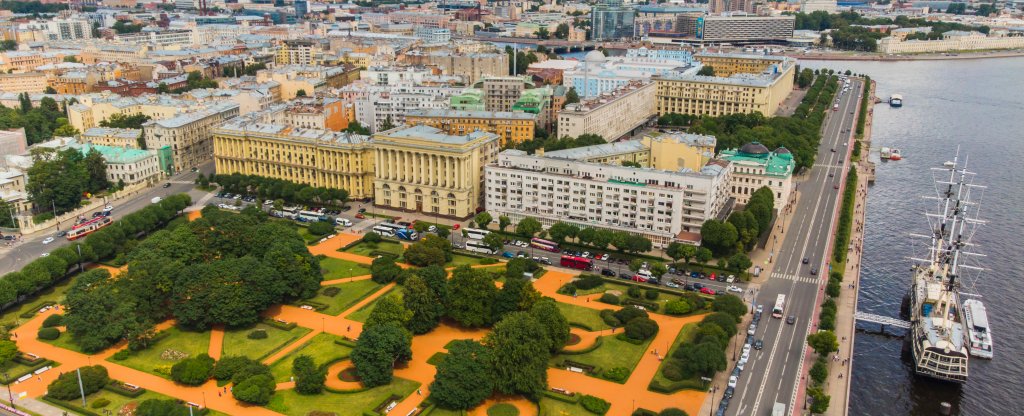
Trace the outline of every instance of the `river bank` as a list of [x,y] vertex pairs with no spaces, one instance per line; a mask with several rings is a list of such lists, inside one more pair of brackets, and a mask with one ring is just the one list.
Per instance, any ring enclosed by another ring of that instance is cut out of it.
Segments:
[[824,60],[833,61],[912,61],[957,60],[1001,58],[1024,57],[1024,50],[1011,50],[1009,51],[986,51],[964,52],[955,52],[924,54],[896,55],[886,55],[874,53],[863,54],[855,53],[824,53],[802,54],[783,54],[799,60],[820,61]]

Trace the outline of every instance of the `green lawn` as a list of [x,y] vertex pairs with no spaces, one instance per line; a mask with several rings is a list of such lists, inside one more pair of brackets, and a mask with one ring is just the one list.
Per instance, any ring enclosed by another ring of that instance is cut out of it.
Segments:
[[[600,316],[599,310],[589,308],[560,302],[555,302],[563,316],[567,319],[569,323],[578,323],[589,327],[595,331],[612,328],[606,324]],[[610,309],[615,309],[613,305],[608,305]]]
[[84,353],[78,345],[72,341],[71,335],[65,331],[61,331],[60,337],[55,340],[39,340],[52,345],[58,347],[77,352]]
[[453,254],[453,259],[445,264],[445,267],[455,267],[463,265],[469,265],[473,266],[478,265],[481,259],[476,257],[473,257],[455,253],[457,254]]
[[275,380],[279,382],[284,382],[289,380],[292,374],[292,361],[300,355],[308,355],[319,365],[342,358],[347,358],[352,348],[335,343],[335,340],[341,339],[341,337],[325,333],[319,333],[307,342],[272,364],[270,368]]
[[[222,350],[222,356],[245,356],[258,361],[268,356],[311,331],[309,328],[297,327],[287,331],[268,325],[260,323],[251,328],[226,331],[224,338]],[[267,333],[268,337],[264,339],[248,339],[248,334],[257,329],[262,329]]]
[[[691,323],[683,326],[673,343],[666,357],[672,357],[672,354],[678,349],[681,344],[685,343],[692,342],[697,333],[699,327],[699,323]],[[663,385],[669,385],[676,382],[674,382],[668,379],[663,376],[661,371],[662,367],[668,360],[664,360],[659,366],[658,370],[652,380],[652,381],[660,383]]]
[[108,357],[108,361],[166,378],[169,378],[171,366],[180,360],[170,359],[160,356],[166,351],[177,351],[187,354],[187,358],[194,357],[208,352],[210,339],[210,332],[191,332],[182,330],[176,327],[172,327],[167,330],[170,334],[149,348],[144,350],[132,353],[127,359],[120,361]]
[[404,398],[416,391],[420,384],[414,381],[399,378],[395,378],[391,384],[355,393],[345,394],[326,392],[322,394],[309,396],[300,395],[292,389],[276,392],[266,407],[271,410],[288,415],[304,416],[314,411],[328,412],[341,416],[362,416],[365,411],[371,411],[391,396],[397,396]]
[[[321,288],[317,296],[308,300],[310,301],[330,305],[326,308],[317,312],[336,316],[349,308],[363,299],[379,290],[383,286],[368,279],[356,281],[349,283],[344,283],[328,286]],[[324,295],[323,292],[327,287],[336,287],[341,289],[341,292],[332,297]],[[303,304],[300,301],[295,304]]]
[[427,415],[432,416],[463,416],[467,413],[463,411],[454,410],[450,410],[438,407],[436,407]]
[[603,336],[602,345],[596,349],[587,353],[576,355],[558,355],[551,359],[555,362],[559,362],[563,360],[570,360],[574,362],[596,366],[602,373],[613,368],[620,367],[630,369],[630,374],[643,355],[650,341],[638,345],[619,340],[615,335]]
[[365,305],[356,311],[344,317],[346,318],[359,322],[365,322],[374,307],[379,300],[386,296],[397,296],[400,300],[404,293],[404,287],[400,286],[396,286],[384,294],[378,297],[372,302]]
[[4,311],[0,315],[0,325],[5,326],[9,324],[21,324],[27,320],[19,316],[31,308],[35,308],[39,304],[47,301],[51,301],[59,303],[63,302],[65,295],[71,284],[76,277],[71,277],[52,287],[42,291],[38,294],[25,300],[18,305]]
[[374,251],[380,251],[392,253],[399,257],[404,251],[404,249],[400,243],[389,241],[382,241],[379,243],[370,244],[361,242],[343,251],[349,253],[366,256],[371,256],[370,253]]
[[585,410],[580,404],[573,404],[550,398],[542,396],[539,402],[540,413],[539,411],[539,416],[566,416],[593,415],[589,411]]
[[[140,403],[143,401],[151,399],[164,400],[168,400],[173,398],[149,390],[135,398],[131,398],[106,390],[101,390],[86,397],[87,409],[100,414],[105,410],[111,411],[113,415],[120,415],[122,407],[130,403]],[[90,406],[101,397],[110,401],[109,405],[96,409]],[[80,400],[76,400],[70,403],[80,407],[82,404]],[[58,400],[57,403],[69,403],[67,402]],[[78,414],[70,412],[67,414]]]
[[328,257],[320,261],[321,269],[325,270],[323,275],[325,281],[357,276],[369,275],[370,271],[369,267],[356,262]]
[[320,240],[324,236],[317,236],[310,234],[307,228],[308,227],[298,226],[297,225],[296,230],[300,237],[302,237],[305,241],[307,245],[313,244]]

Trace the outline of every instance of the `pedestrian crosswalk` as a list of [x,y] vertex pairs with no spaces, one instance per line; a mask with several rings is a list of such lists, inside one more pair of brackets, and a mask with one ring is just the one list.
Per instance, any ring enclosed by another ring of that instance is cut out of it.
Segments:
[[804,283],[814,284],[818,284],[820,280],[818,276],[800,276],[782,273],[774,272],[769,276],[773,279],[784,279]]

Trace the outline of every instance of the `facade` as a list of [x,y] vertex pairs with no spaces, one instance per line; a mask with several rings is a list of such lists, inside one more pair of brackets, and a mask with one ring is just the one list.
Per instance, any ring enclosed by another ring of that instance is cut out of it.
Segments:
[[633,8],[623,6],[620,1],[609,0],[594,6],[591,11],[591,20],[592,24],[591,33],[591,40],[596,41],[612,41],[626,39],[631,39],[634,35],[634,19],[635,13]]
[[19,216],[19,213],[27,213],[32,207],[28,194],[25,188],[27,181],[27,176],[23,170],[10,166],[5,167],[0,167],[0,200],[4,201],[12,206],[15,212],[0,212],[0,215],[15,216]]
[[900,37],[889,36],[878,41],[877,51],[886,54],[902,54],[959,51],[1024,48],[1024,35],[1010,36],[988,36],[979,32],[949,31],[942,34],[943,38],[935,40],[904,40]]
[[784,42],[793,36],[795,25],[795,16],[750,16],[680,16],[677,26],[677,30],[688,38],[693,39],[700,43],[716,42],[745,43]]
[[217,172],[224,174],[238,173],[286,180],[318,187],[339,188],[349,190],[351,198],[358,199],[370,197],[372,192],[374,165],[374,154],[368,137],[346,133],[312,128],[296,128],[285,124],[264,120],[262,114],[255,113],[226,122],[213,132],[213,153]]
[[430,109],[449,109],[449,99],[458,93],[458,88],[443,86],[430,86],[414,85],[410,81],[400,85],[392,86],[371,86],[365,87],[353,86],[352,90],[360,90],[353,95],[355,119],[364,126],[375,132],[382,128],[389,119],[394,126],[400,125],[406,122],[405,116],[412,111]]
[[458,94],[452,95],[450,98],[450,106],[452,110],[467,111],[485,111],[484,91],[476,88],[468,88]]
[[193,45],[193,31],[189,29],[170,29],[166,30],[161,30],[145,31],[137,33],[115,35],[115,39],[119,42],[141,44],[150,44],[165,48],[172,46],[183,47]]
[[[754,55],[722,55],[720,59],[740,62],[749,60],[748,64],[735,63],[736,68],[746,66],[756,67],[764,65],[765,69],[757,73],[736,72],[727,77],[721,76],[680,75],[676,76],[657,76],[653,78],[657,85],[656,98],[658,115],[673,113],[716,116],[730,114],[759,112],[766,116],[772,116],[793,89],[795,60],[784,57],[765,57]],[[729,67],[721,62],[722,72],[730,73]],[[705,62],[715,62],[708,57],[704,57]],[[717,75],[720,68],[712,64]]]
[[485,77],[490,76],[504,77],[508,75],[509,68],[508,55],[504,53],[481,53],[459,54],[444,52],[440,52],[427,55],[424,64],[435,66],[441,70],[442,74],[462,77],[467,84],[473,84]]
[[729,171],[718,164],[709,164],[698,171],[676,172],[642,168],[633,168],[527,154],[519,150],[505,150],[499,154],[497,162],[486,167],[486,210],[495,216],[506,215],[515,223],[531,216],[547,226],[560,221],[586,228],[600,228],[637,234],[649,238],[656,248],[662,248],[674,241],[695,242],[699,240],[700,228],[705,220],[717,217],[727,202]]
[[507,112],[511,111],[513,106],[520,98],[526,88],[532,85],[528,78],[517,76],[506,76],[502,77],[485,77],[481,82],[484,95],[485,111]]
[[772,190],[774,199],[774,209],[780,210],[786,207],[790,201],[792,189],[792,177],[795,167],[795,162],[789,150],[781,147],[771,152],[762,144],[754,142],[745,145],[738,149],[723,150],[718,157],[730,162],[732,173],[729,185],[730,193],[735,199],[737,204],[745,204],[749,202],[750,195],[762,187],[767,187]]
[[667,171],[698,171],[714,158],[714,150],[717,139],[713,136],[700,135],[678,132],[666,132],[652,131],[644,134],[643,138],[541,153],[544,157],[575,160],[584,162],[613,165],[621,165],[628,162],[644,167]]
[[440,44],[447,44],[451,39],[451,33],[449,29],[445,28],[417,27],[414,33],[416,37],[422,39],[425,44],[433,45]]
[[712,14],[719,14],[731,12],[736,12],[755,13],[755,0],[709,0],[709,12]]
[[0,128],[0,158],[9,155],[19,155],[27,153],[27,137],[23,128],[4,130]]
[[408,113],[405,118],[406,125],[426,125],[442,130],[447,134],[460,136],[475,131],[483,131],[497,134],[500,138],[500,145],[516,144],[533,139],[537,118],[535,114],[520,112],[457,111],[453,110],[435,109],[437,110],[415,110]]
[[613,141],[633,133],[648,123],[656,114],[655,98],[656,83],[635,81],[610,93],[569,105],[559,113],[557,125],[559,138],[576,137],[585,134],[596,134],[608,141]]
[[99,146],[129,148],[138,148],[138,140],[143,133],[141,129],[124,129],[100,127],[93,127],[87,129],[81,134],[80,139],[83,144],[89,144]]
[[160,164],[158,160],[157,151],[140,149],[87,144],[71,143],[67,147],[75,149],[84,155],[94,150],[100,153],[106,162],[107,168],[107,179],[113,184],[119,184],[132,185],[140,183],[153,184],[162,178],[164,173],[160,168]]
[[172,173],[179,172],[195,167],[211,158],[213,154],[213,147],[212,134],[214,129],[223,122],[239,115],[239,105],[232,102],[219,102],[204,109],[193,112],[180,114],[170,118],[148,121],[144,125],[146,143],[148,148],[157,149],[167,146],[171,149],[173,159],[172,166]]
[[484,194],[483,183],[485,166],[496,160],[499,149],[499,136],[493,133],[476,131],[463,135],[449,135],[436,128],[421,125],[389,130],[373,136],[375,154],[374,201],[375,205],[406,211],[412,211],[456,218],[467,218],[475,214],[478,207],[482,206]]
[[836,13],[838,8],[836,0],[802,0],[800,4],[800,11],[807,14],[817,11],[823,11],[831,14]]
[[275,56],[275,64],[280,65],[318,65],[323,59],[323,46],[320,41],[309,39],[295,39],[293,40],[284,40],[278,46]]
[[52,41],[79,40],[85,40],[92,39],[92,25],[88,19],[83,16],[73,15],[65,15],[53,19],[47,22],[46,31],[47,38]]
[[33,93],[43,93],[48,85],[48,78],[46,74],[41,72],[25,72],[27,73],[9,74],[0,74],[0,92],[7,92],[20,93],[24,92]]

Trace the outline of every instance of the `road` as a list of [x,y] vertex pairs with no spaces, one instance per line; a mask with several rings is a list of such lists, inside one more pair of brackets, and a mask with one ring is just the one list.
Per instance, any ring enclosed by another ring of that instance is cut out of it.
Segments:
[[[785,232],[768,279],[759,289],[756,298],[758,304],[764,305],[765,313],[753,337],[764,340],[764,349],[752,351],[750,359],[741,375],[735,392],[726,411],[726,415],[765,415],[770,413],[775,402],[785,403],[791,415],[795,407],[802,407],[804,403],[796,403],[804,366],[812,364],[804,360],[806,337],[811,329],[811,320],[817,313],[817,297],[827,282],[830,240],[841,194],[843,171],[848,168],[847,149],[856,125],[856,115],[862,93],[863,82],[853,79],[849,93],[841,94],[838,111],[831,111],[825,122],[821,143],[813,166],[805,180],[799,184],[797,189],[801,196],[792,213],[782,218],[782,225]],[[770,318],[771,310],[779,294],[786,294],[786,314],[796,316],[796,323],[788,326],[783,319]],[[812,267],[817,267],[817,275],[809,274]],[[803,258],[808,258],[808,264],[803,264]],[[717,409],[719,397],[714,404]]]
[[[197,203],[207,192],[195,188],[194,181],[198,173],[194,172],[185,172],[166,179],[154,187],[143,189],[136,195],[111,203],[113,207],[113,218],[117,220],[150,204],[153,197],[159,196],[163,197],[173,194],[187,192],[192,197],[193,203]],[[25,238],[14,246],[0,249],[0,275],[10,271],[19,270],[28,263],[44,254],[71,243],[65,238],[56,236],[58,232],[57,228],[53,228],[45,232],[40,232]],[[213,172],[213,163],[209,162],[200,166],[200,171],[208,174]],[[65,231],[71,227],[70,221],[66,221],[59,224],[59,229]],[[43,240],[48,237],[54,237],[54,241],[48,244],[43,244]],[[162,183],[171,183],[170,187],[164,188]],[[91,216],[92,211],[84,215]]]

